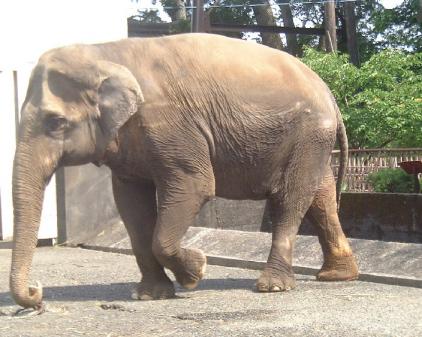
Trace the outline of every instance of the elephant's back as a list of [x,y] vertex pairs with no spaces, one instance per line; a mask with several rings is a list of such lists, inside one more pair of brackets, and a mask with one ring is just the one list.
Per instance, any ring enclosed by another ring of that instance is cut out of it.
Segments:
[[256,78],[263,77],[272,78],[276,79],[282,76],[294,77],[296,72],[307,72],[309,69],[294,57],[287,53],[258,43],[211,34],[181,34],[166,37],[146,39],[140,39],[139,43],[143,44],[151,49],[151,54],[164,60],[176,68],[181,66],[189,67],[194,71],[200,69],[205,72],[212,69],[213,75],[228,79],[232,78],[237,80],[246,77]]
[[181,34],[162,38],[130,39],[125,41],[136,46],[132,54],[139,59],[139,76],[146,100],[157,102],[162,106],[168,106],[171,114],[187,115],[187,120],[198,119],[202,115],[205,119],[202,123],[216,130],[233,133],[232,126],[241,124],[242,129],[254,134],[267,133],[269,128],[275,131],[282,129],[284,124],[293,120],[297,123],[301,123],[300,119],[306,119],[305,124],[317,124],[321,120],[330,120],[336,124],[336,112],[329,89],[316,74],[296,58],[284,52],[255,43],[211,34]]
[[[192,82],[198,82],[202,89],[213,86],[220,86],[226,91],[232,92],[235,97],[258,105],[264,100],[268,102],[274,101],[275,97],[283,97],[283,102],[279,101],[275,104],[286,104],[286,98],[293,102],[311,101],[316,104],[320,101],[329,102],[330,98],[329,90],[323,81],[310,69],[296,58],[284,52],[257,43],[210,34],[182,34],[167,37],[144,39],[138,39],[137,43],[141,45],[143,50],[148,50],[147,55],[153,55],[153,59],[149,60],[149,68],[153,69],[155,76],[162,77],[161,82],[168,82],[169,72],[174,80],[192,87]],[[166,73],[161,76],[157,73]]]
[[105,50],[109,51],[110,57],[117,57],[117,62],[125,65],[135,72],[144,72],[140,77],[145,76],[145,72],[153,74],[159,81],[162,74],[169,75],[169,73],[177,80],[182,81],[187,78],[197,77],[205,86],[208,79],[229,85],[250,94],[253,90],[257,92],[270,91],[274,88],[281,90],[309,92],[316,89],[325,87],[324,82],[310,69],[296,58],[285,52],[256,43],[213,34],[190,33],[162,37],[146,38],[131,38],[105,44]]
[[[193,33],[151,38],[131,38],[101,45],[102,53],[106,53],[107,57],[128,67],[140,81],[151,87],[151,94],[164,93],[164,86],[173,81],[191,87],[193,82],[199,82],[202,87],[220,85],[233,91],[237,98],[246,99],[252,102],[256,99],[260,100],[264,97],[278,96],[291,97],[299,101],[310,100],[317,101],[321,99],[321,93],[327,94],[325,98],[329,101],[329,94],[326,86],[319,76],[297,59],[289,54],[257,43],[226,37],[219,35]],[[318,97],[312,94],[318,91]],[[149,87],[143,87],[147,92]]]

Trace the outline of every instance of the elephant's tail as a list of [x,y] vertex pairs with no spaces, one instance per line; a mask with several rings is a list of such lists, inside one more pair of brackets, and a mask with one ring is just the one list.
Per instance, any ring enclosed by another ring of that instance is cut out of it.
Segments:
[[337,208],[339,211],[340,204],[342,184],[344,179],[348,162],[348,141],[346,131],[340,111],[337,105],[334,100],[335,107],[337,112],[337,139],[339,144],[340,152],[338,175],[336,187],[336,194]]

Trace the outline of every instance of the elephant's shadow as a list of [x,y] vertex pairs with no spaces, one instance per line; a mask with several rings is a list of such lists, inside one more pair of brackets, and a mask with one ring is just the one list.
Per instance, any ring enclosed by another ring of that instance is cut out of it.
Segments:
[[[131,300],[131,294],[136,285],[133,281],[128,283],[94,284],[45,287],[43,289],[44,299],[46,302],[51,301],[90,301],[94,300],[101,301],[124,301]],[[215,279],[206,279],[202,280],[198,287],[193,290],[185,290],[176,284],[176,292],[181,298],[189,296],[189,293],[197,291],[213,290],[217,290],[221,291],[237,289],[248,289],[252,291],[255,281],[254,279],[238,279],[233,278],[225,279],[217,278]],[[0,307],[9,306],[14,304],[10,292],[0,292]]]
[[[103,301],[107,302],[118,301],[132,301],[131,296],[132,291],[136,288],[137,283],[132,282],[126,283],[96,284],[49,287],[43,288],[44,299],[46,302],[51,301],[61,301],[65,302],[82,301]],[[215,278],[213,279],[203,279],[199,284],[197,288],[193,290],[185,290],[175,282],[176,290],[176,299],[188,298],[190,293],[201,291],[217,290],[219,291],[242,290],[248,290],[254,292],[255,284],[256,280],[251,278]],[[15,305],[10,292],[0,292],[0,307]],[[305,276],[300,276],[295,279],[308,283],[308,286],[319,287],[318,282],[315,280]]]

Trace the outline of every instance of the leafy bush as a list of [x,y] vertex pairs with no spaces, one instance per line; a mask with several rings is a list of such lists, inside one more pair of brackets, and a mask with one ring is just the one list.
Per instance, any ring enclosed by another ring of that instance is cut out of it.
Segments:
[[358,68],[349,63],[347,55],[322,53],[312,49],[307,49],[302,60],[319,75],[328,85],[336,98],[344,119],[351,148],[392,147],[419,147],[422,141],[422,53],[407,54],[399,51],[386,50],[374,55]]
[[385,169],[369,174],[367,179],[374,189],[375,192],[394,193],[413,193],[414,187],[413,177],[401,169],[397,168],[393,168],[389,169]]

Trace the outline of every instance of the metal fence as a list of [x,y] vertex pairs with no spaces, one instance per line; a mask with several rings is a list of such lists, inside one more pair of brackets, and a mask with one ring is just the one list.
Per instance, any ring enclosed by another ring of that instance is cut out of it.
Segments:
[[[396,149],[355,149],[349,150],[349,157],[344,184],[347,186],[345,190],[352,192],[371,192],[373,187],[367,182],[367,178],[370,173],[379,171],[380,169],[391,168],[397,168],[400,162],[405,161],[422,160],[422,148],[400,148]],[[337,175],[339,164],[339,151],[337,150],[333,152],[331,165],[336,176]]]

